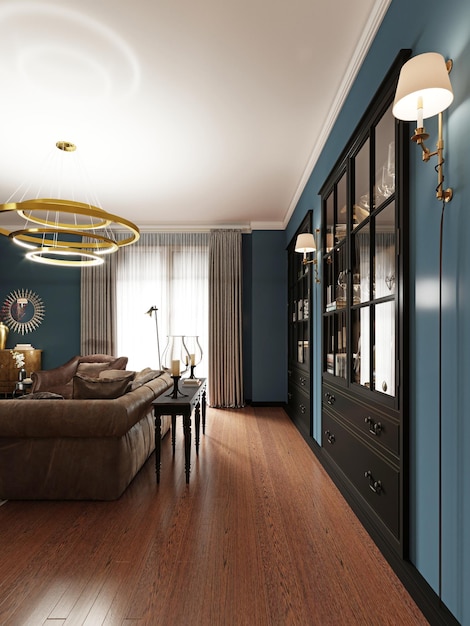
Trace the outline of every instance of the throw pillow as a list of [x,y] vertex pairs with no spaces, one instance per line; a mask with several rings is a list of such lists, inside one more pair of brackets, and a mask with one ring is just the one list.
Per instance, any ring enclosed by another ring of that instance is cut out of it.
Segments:
[[127,391],[134,374],[132,371],[131,374],[121,378],[103,379],[79,375],[75,375],[73,381],[73,399],[114,399],[119,397]]
[[62,395],[51,392],[44,391],[42,392],[38,392],[27,394],[20,396],[15,399],[22,400],[30,400],[53,399],[65,399]]

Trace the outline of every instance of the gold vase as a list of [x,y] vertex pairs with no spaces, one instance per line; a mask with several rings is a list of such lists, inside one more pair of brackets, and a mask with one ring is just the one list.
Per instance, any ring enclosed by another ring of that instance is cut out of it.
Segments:
[[6,343],[9,332],[9,328],[2,322],[0,322],[0,349],[3,350],[6,348]]

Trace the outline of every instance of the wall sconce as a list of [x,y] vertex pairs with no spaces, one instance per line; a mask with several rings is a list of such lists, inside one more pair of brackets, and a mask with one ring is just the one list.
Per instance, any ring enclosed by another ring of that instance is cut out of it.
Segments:
[[[315,274],[315,281],[320,284],[317,268],[317,258],[310,259],[306,258],[308,253],[317,253],[317,248],[315,238],[312,233],[302,233],[297,236],[295,247],[295,252],[302,253],[303,255],[303,265],[314,264]],[[321,231],[316,228],[316,232],[317,234]]]
[[[392,112],[397,119],[405,121],[417,120],[417,127],[411,139],[422,148],[422,159],[427,162],[433,156],[437,155],[437,161],[436,169],[438,176],[438,184],[436,190],[436,197],[448,203],[452,198],[453,193],[451,188],[443,189],[444,180],[443,169],[444,158],[443,153],[444,146],[442,128],[442,112],[449,107],[453,100],[453,92],[449,77],[452,66],[452,60],[445,61],[442,55],[432,52],[418,55],[404,64],[401,70],[397,86]],[[437,151],[431,152],[424,143],[429,137],[423,125],[423,120],[438,114],[438,134]]]

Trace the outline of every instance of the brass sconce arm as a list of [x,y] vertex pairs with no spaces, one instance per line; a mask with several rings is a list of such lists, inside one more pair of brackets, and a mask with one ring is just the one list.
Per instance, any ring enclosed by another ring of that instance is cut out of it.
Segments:
[[441,111],[438,115],[438,139],[435,151],[431,152],[424,142],[429,138],[429,136],[424,127],[417,128],[411,140],[419,146],[422,150],[422,160],[427,163],[432,157],[437,156],[437,163],[435,167],[438,177],[438,184],[436,188],[436,198],[442,201],[449,202],[453,196],[453,192],[451,188],[444,189],[444,182],[443,165],[445,161],[443,154],[444,152],[444,144],[442,127],[443,125],[443,116]]
[[[437,156],[437,163],[435,167],[438,177],[438,183],[436,189],[436,198],[447,203],[452,199],[453,193],[451,188],[444,189],[444,178],[443,169],[444,159],[443,122],[442,112],[449,107],[453,100],[453,92],[449,77],[453,64],[452,60],[445,60],[441,54],[431,52],[419,55],[411,59],[402,67],[398,82],[392,111],[396,118],[405,121],[417,120],[416,130],[411,140],[421,148],[423,161],[428,162],[433,156]],[[424,142],[430,137],[424,128],[423,119],[438,115],[438,134],[437,149],[432,153]]]

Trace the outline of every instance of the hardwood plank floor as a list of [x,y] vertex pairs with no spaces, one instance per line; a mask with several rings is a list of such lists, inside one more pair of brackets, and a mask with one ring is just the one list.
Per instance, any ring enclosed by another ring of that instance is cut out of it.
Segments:
[[4,626],[45,625],[210,626],[422,625],[427,622],[281,408],[248,408],[241,410],[208,409],[206,433],[197,459],[193,450],[190,486],[185,485],[182,427],[178,420],[176,455],[172,457],[170,437],[162,442],[162,470],[160,486],[155,483],[154,454],[119,501],[113,502],[8,502],[0,506],[0,624]]

